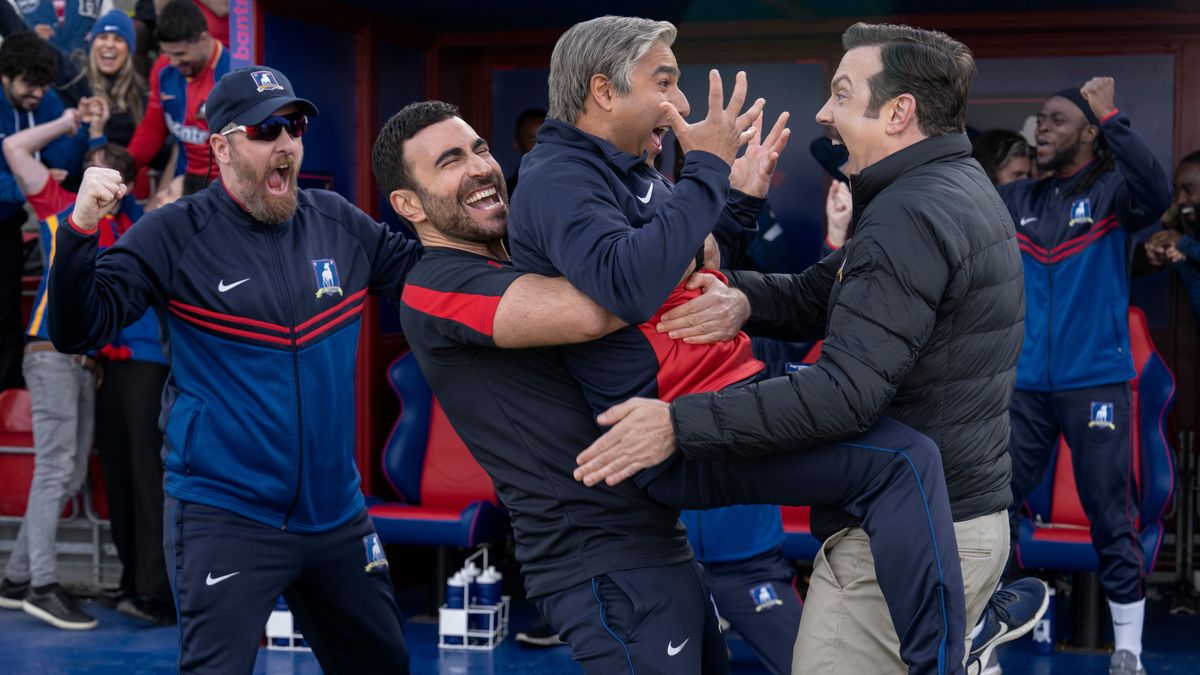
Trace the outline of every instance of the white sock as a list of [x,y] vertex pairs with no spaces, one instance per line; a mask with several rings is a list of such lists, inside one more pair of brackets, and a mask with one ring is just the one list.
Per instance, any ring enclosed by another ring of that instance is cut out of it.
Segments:
[[1128,650],[1138,658],[1138,668],[1141,668],[1140,655],[1142,651],[1142,636],[1144,619],[1145,599],[1133,603],[1121,604],[1109,601],[1109,605],[1112,617],[1116,650]]

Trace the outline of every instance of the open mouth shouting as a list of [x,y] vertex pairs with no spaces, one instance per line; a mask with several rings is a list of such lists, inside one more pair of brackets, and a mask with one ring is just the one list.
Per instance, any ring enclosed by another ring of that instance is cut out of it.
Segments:
[[663,149],[663,139],[669,128],[670,127],[664,126],[652,129],[651,135],[651,151],[652,155],[657,155],[661,153]]
[[294,172],[293,169],[293,160],[289,157],[277,161],[267,175],[266,184],[268,193],[273,196],[281,196],[287,194],[291,187]]

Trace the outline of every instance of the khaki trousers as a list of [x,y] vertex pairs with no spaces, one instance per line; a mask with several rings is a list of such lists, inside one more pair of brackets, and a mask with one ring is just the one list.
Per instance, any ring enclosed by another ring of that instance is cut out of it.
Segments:
[[[907,673],[907,668],[900,658],[898,637],[876,578],[875,565],[866,533],[860,528],[849,528],[836,533],[827,540],[817,555],[793,656],[792,675],[859,675],[867,673]],[[1005,511],[955,523],[955,530],[961,563],[967,613],[966,624],[968,631],[973,629],[1000,580],[1009,555],[1009,523]],[[969,654],[969,638],[967,642],[965,654]]]

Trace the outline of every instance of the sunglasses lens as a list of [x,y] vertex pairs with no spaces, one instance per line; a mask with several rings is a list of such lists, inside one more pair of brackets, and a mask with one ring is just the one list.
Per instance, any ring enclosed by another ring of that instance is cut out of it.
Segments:
[[286,128],[292,138],[299,138],[307,131],[307,117],[303,115],[293,117],[273,116],[256,125],[246,128],[246,135],[250,140],[263,141],[273,141],[277,139],[283,129]]

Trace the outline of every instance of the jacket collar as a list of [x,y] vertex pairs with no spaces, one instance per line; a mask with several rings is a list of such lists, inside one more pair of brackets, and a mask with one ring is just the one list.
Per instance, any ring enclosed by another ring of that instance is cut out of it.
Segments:
[[967,158],[971,156],[972,147],[965,133],[956,133],[929,137],[890,155],[870,166],[858,174],[851,176],[852,195],[854,207],[853,222],[856,224],[861,214],[871,200],[909,170],[931,163],[953,159]]
[[605,139],[584,132],[577,127],[557,120],[547,119],[537,133],[537,142],[560,145],[595,154],[601,157],[623,173],[628,173],[640,165],[644,165],[646,161],[646,153],[636,156],[621,150]]

